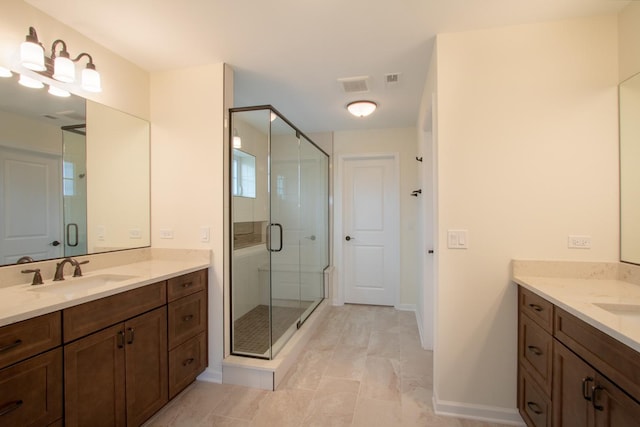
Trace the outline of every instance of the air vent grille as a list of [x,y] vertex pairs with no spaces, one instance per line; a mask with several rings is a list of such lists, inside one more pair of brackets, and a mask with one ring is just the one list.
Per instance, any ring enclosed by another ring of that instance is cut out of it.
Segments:
[[361,93],[369,91],[368,76],[363,76],[359,77],[343,78],[337,79],[345,93]]
[[385,84],[388,86],[393,86],[399,84],[400,80],[400,73],[388,73],[390,74],[385,74]]

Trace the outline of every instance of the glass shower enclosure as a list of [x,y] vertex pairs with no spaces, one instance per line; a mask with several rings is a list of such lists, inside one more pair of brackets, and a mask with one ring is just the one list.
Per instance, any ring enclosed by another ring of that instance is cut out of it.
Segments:
[[321,302],[325,296],[324,271],[329,263],[329,156],[270,105],[230,109],[230,148],[231,240],[231,354],[272,359]]

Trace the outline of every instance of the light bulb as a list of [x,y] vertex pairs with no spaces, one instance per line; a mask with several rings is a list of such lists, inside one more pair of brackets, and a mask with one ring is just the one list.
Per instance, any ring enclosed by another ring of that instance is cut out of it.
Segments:
[[24,75],[20,75],[19,84],[26,87],[32,88],[39,89],[44,87],[44,84],[40,81],[34,79],[30,77]]
[[87,68],[82,70],[82,80],[81,85],[83,89],[89,92],[102,92],[101,85],[100,74],[96,71],[94,67],[92,68],[93,64],[87,64]]
[[20,53],[21,63],[24,67],[36,71],[46,71],[44,56],[44,50],[41,45],[30,41],[26,41],[21,43],[20,49]]
[[57,80],[62,82],[69,83],[74,82],[75,78],[75,67],[73,61],[67,56],[57,56],[54,61],[54,71],[53,78]]
[[48,93],[55,96],[62,97],[67,97],[71,96],[69,92],[63,89],[50,85],[49,88]]

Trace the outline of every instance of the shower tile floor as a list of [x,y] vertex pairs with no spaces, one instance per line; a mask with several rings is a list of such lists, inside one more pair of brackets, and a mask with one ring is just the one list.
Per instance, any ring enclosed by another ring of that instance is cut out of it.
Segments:
[[[234,331],[233,340],[234,352],[247,353],[258,355],[264,354],[269,348],[269,307],[266,305],[258,305],[234,322]],[[274,343],[284,334],[291,325],[295,324],[302,314],[311,303],[307,302],[304,307],[292,307],[272,306],[272,320],[273,326],[272,330]]]
[[327,315],[278,389],[272,392],[239,386],[196,381],[148,422],[145,427],[261,426],[296,427],[318,426],[388,427],[503,427],[498,424],[438,416],[432,412],[432,353],[421,348],[415,316],[413,312],[404,312],[388,307],[346,305],[341,307],[329,307]]

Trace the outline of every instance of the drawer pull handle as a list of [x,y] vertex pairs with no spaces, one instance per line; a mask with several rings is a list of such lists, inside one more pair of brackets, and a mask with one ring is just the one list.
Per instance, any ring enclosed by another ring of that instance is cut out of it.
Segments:
[[534,355],[539,356],[543,355],[543,352],[539,347],[531,345],[529,346],[528,347],[529,351],[531,351]]
[[19,408],[23,405],[23,401],[22,400],[18,400],[9,403],[0,408],[0,416],[3,416],[8,414],[13,411],[18,409]]
[[187,288],[191,286],[192,284],[192,282],[186,282],[182,284],[182,286],[183,288]]
[[134,329],[132,328],[127,328],[127,332],[129,333],[129,337],[127,341],[127,344],[133,344],[134,340]]
[[537,403],[530,401],[526,403],[528,404],[527,405],[535,414],[539,415],[543,413],[543,411]]
[[124,333],[123,331],[119,331],[117,334],[117,347],[120,349],[124,348],[124,342],[125,340]]
[[584,399],[588,401],[592,401],[592,397],[589,392],[589,385],[593,380],[594,379],[590,377],[586,377],[582,379],[582,394]]
[[193,358],[188,358],[190,359],[186,359],[183,363],[183,367],[184,365],[185,367],[193,363],[195,359]]
[[10,344],[0,347],[0,352],[2,352],[7,351],[16,347],[22,344],[22,340],[18,339],[16,341]]
[[191,321],[194,317],[194,315],[190,315],[192,314],[183,316],[183,321],[188,322],[186,321]]
[[597,404],[596,402],[598,399],[597,395],[599,390],[604,390],[603,387],[599,386],[593,386],[591,396],[592,396],[592,400],[591,400],[593,408],[598,411],[602,411],[604,410],[604,406]]
[[532,303],[530,303],[529,306],[531,308],[535,311],[540,312],[544,311],[543,310],[543,309],[540,305]]

